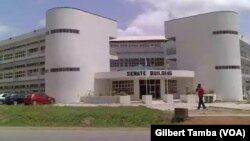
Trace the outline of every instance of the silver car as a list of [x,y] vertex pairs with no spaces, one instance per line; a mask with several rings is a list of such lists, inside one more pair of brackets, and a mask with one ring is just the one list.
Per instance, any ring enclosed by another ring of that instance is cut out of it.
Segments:
[[5,100],[5,98],[9,95],[11,94],[8,93],[1,93],[0,96],[0,104],[3,104]]

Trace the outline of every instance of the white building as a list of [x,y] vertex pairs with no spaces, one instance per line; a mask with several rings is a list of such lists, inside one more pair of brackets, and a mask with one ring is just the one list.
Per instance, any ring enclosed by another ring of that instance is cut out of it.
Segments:
[[174,98],[179,98],[181,94],[193,91],[198,83],[202,84],[206,90],[214,90],[219,98],[226,101],[235,101],[242,100],[243,95],[250,89],[250,46],[248,41],[239,34],[239,16],[237,13],[228,11],[208,13],[169,21],[165,22],[165,36],[116,37],[117,29],[117,22],[110,19],[74,8],[61,7],[48,10],[46,17],[46,27],[20,36],[11,38],[0,42],[0,92],[6,92],[29,93],[32,91],[46,92],[47,94],[55,97],[57,102],[75,102],[79,101],[81,96],[92,95],[110,95],[113,91],[118,92],[124,91],[132,96],[132,100],[140,100],[143,94],[151,94],[156,99],[162,99],[164,94],[169,93],[174,94]]
[[79,101],[81,95],[92,93],[94,86],[94,74],[97,72],[109,71],[109,39],[116,37],[117,27],[117,22],[113,20],[100,16],[77,9],[71,8],[61,7],[48,10],[46,17],[46,28],[39,30],[0,42],[0,47],[1,51],[0,58],[1,58],[0,67],[1,71],[0,76],[0,81],[1,91],[4,92],[30,93],[32,91],[38,91],[45,92],[50,95],[55,97],[57,102],[74,102]]
[[[179,98],[180,94],[187,93],[187,88],[194,90],[198,83],[202,84],[206,91],[215,91],[218,99],[225,101],[238,101],[243,99],[243,94],[246,94],[250,87],[249,75],[250,59],[250,48],[249,43],[239,33],[239,17],[238,13],[230,11],[222,11],[220,12],[214,12],[168,21],[165,22],[165,37],[121,37],[111,40],[111,54],[117,54],[118,59],[111,61],[111,71],[124,71],[129,73],[133,70],[141,71],[146,68],[150,71],[158,70],[158,72],[170,70],[175,74],[176,70],[181,70],[184,75],[172,77],[167,75],[159,75],[160,77],[151,76],[150,74],[146,75],[133,76],[133,77],[121,73],[123,81],[117,80],[114,76],[118,75],[117,72],[103,73],[98,73],[95,78],[105,78],[107,86],[111,86],[109,91],[127,91],[133,94],[132,99],[138,100],[141,95],[146,93],[144,90],[145,79],[152,80],[152,84],[148,81],[149,90],[146,92],[152,94],[154,98],[161,98],[166,93],[171,93],[175,94],[175,98]],[[126,90],[127,83],[133,83],[133,87]],[[158,82],[159,86],[152,86]],[[190,75],[193,71],[195,75]],[[169,87],[170,91],[165,90]],[[148,62],[145,68],[145,62]],[[140,68],[135,66],[141,65]],[[107,76],[111,77],[109,80]],[[99,92],[105,90],[99,90]]]
[[[110,41],[110,48],[111,54],[114,54],[119,57],[116,59],[110,60],[111,72],[103,73],[97,73],[96,76],[97,87],[95,89],[96,94],[109,94],[113,92],[118,92],[122,91],[132,95],[132,100],[140,100],[142,96],[148,94],[152,95],[154,99],[162,99],[164,94],[169,93],[174,94],[175,98],[180,98],[178,91],[184,94],[187,86],[191,90],[193,85],[194,71],[177,70],[176,61],[176,49],[174,40],[167,39],[163,36],[141,36],[139,37],[119,37]],[[100,84],[104,87],[99,87]],[[177,82],[181,84],[177,85]]]

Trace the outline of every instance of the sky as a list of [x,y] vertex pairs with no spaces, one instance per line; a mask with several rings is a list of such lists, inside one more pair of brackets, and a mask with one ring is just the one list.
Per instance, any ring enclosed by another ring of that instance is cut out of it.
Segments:
[[250,0],[1,0],[0,5],[0,40],[15,36],[41,28],[45,27],[45,19],[46,11],[51,8],[64,6],[69,7],[74,7],[113,19],[118,22],[118,32],[120,36],[135,35],[164,35],[164,21],[208,12],[226,10],[232,10],[240,13],[240,32],[246,37],[250,39]]

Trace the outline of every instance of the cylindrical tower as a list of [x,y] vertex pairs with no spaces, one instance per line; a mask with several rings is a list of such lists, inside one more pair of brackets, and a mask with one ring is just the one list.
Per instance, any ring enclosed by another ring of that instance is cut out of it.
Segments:
[[48,10],[46,17],[46,27],[47,31],[46,40],[46,54],[45,61],[46,73],[45,77],[46,85],[46,92],[47,94],[55,97],[57,102],[65,102],[63,103],[77,102],[80,100],[80,96],[88,95],[93,93],[94,83],[94,74],[97,72],[102,72],[109,71],[109,37],[116,37],[116,21],[111,20],[100,16],[76,9],[72,8],[61,7],[59,8],[55,8]]
[[165,32],[167,38],[175,37],[176,48],[177,52],[177,68],[180,70],[191,70],[195,71],[195,88],[198,83],[201,83],[204,88],[208,91],[213,89],[217,95],[219,99],[226,101],[235,101],[242,100],[243,96],[242,94],[241,61],[239,39],[239,17],[238,13],[231,11],[220,11],[218,12],[214,12],[197,15],[169,21],[165,21]]
[[213,32],[212,43],[214,55],[216,59],[215,63],[215,76],[216,90],[219,95],[217,95],[223,99],[221,100],[228,101],[235,101],[243,99],[242,92],[242,86],[241,63],[240,46],[239,23],[239,17],[238,13],[234,12],[218,12],[215,17],[214,23]]

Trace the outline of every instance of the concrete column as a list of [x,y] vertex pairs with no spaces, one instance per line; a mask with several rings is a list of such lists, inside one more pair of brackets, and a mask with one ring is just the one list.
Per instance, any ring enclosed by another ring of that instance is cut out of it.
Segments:
[[243,94],[246,94],[246,88],[244,84],[243,84],[242,88],[243,90],[242,89]]
[[131,96],[131,100],[134,101],[139,101],[140,99],[140,92],[139,83],[139,79],[134,79],[134,94]]
[[160,89],[161,95],[161,99],[163,99],[165,92],[165,79],[163,78],[161,79],[160,80]]
[[[103,95],[102,96],[106,95],[110,95],[112,89],[111,86],[112,88],[111,84],[111,80],[107,79],[95,79],[95,86],[94,84],[95,90],[94,95],[97,96]],[[83,93],[82,95],[84,95]],[[88,96],[87,94],[86,96]]]

